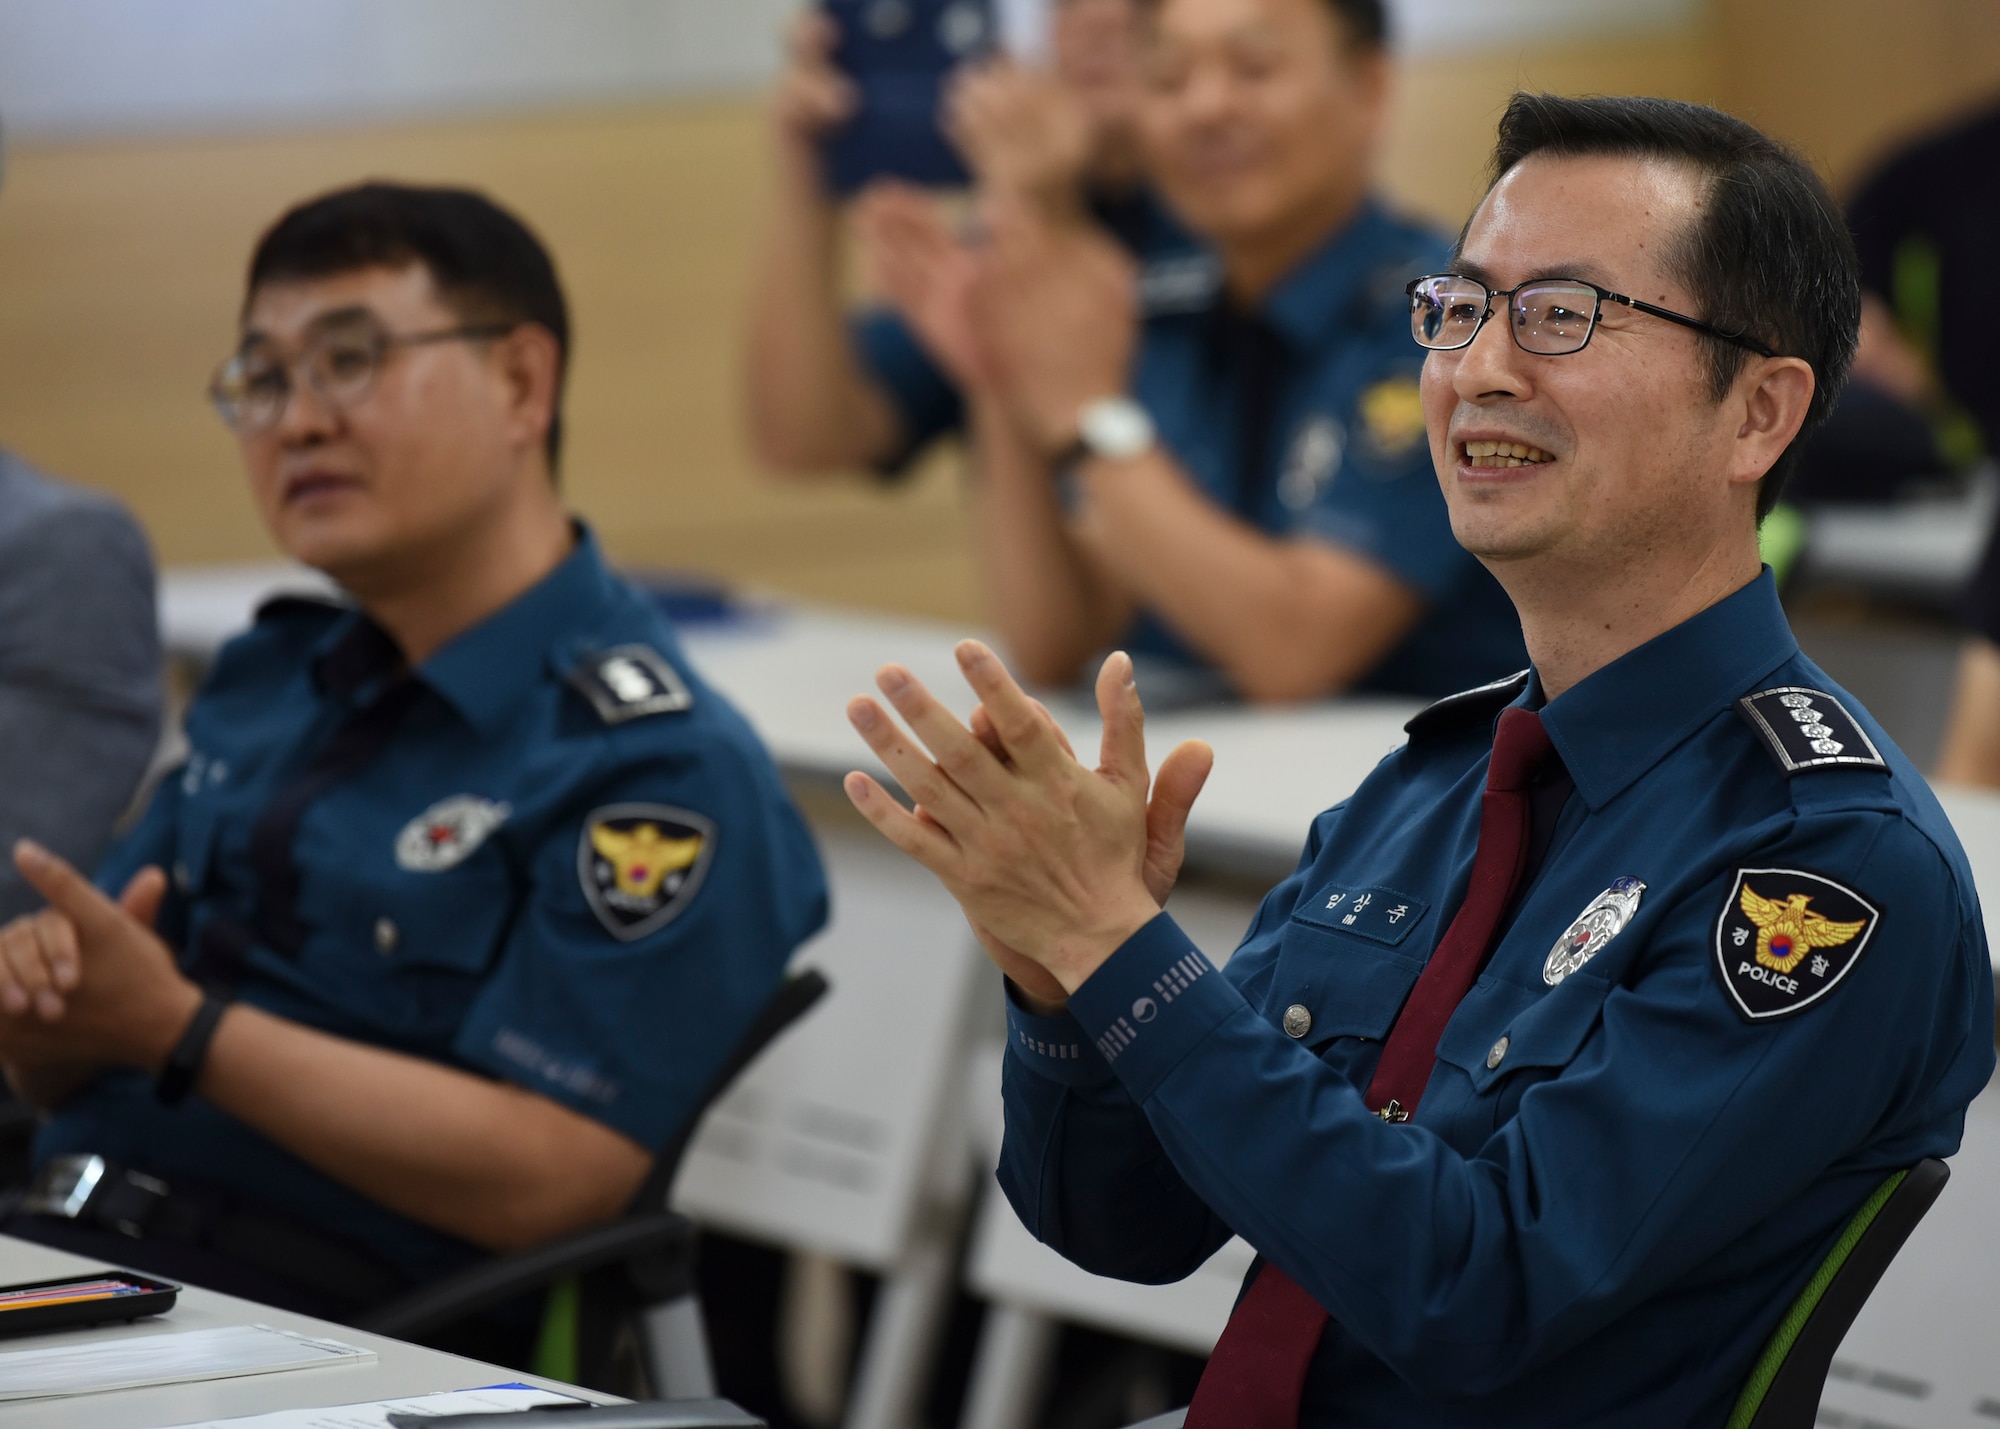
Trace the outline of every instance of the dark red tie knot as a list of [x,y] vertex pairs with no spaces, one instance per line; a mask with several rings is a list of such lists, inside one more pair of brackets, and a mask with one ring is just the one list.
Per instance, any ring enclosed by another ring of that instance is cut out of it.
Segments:
[[1501,712],[1489,767],[1487,789],[1511,791],[1525,788],[1552,751],[1552,743],[1538,713],[1513,706]]

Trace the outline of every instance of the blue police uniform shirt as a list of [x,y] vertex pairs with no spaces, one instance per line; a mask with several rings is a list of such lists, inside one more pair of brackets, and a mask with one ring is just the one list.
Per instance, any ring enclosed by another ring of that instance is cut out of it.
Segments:
[[[336,729],[399,663],[387,638],[354,609],[282,601],[222,651],[186,722],[192,753],[98,873],[108,891],[149,863],[171,870],[174,887],[160,927],[187,963],[231,942],[220,931],[254,929],[227,976],[241,1001],[315,1029],[513,1083],[605,1124],[651,1150],[664,1146],[780,981],[791,951],[825,921],[828,893],[814,844],[748,723],[690,669],[655,602],[608,570],[587,530],[546,579],[419,665],[417,699],[373,758],[324,782],[296,818],[293,888],[260,857],[254,832],[337,740]],[[199,1097],[164,1108],[142,1075],[108,1074],[59,1110],[37,1137],[36,1158],[92,1151],[167,1178],[185,1175],[359,1244],[415,1279],[449,1272],[479,1254],[460,1241],[399,1216],[317,1170]]]
[[[1253,313],[1233,313],[1216,284],[1203,299],[1152,316],[1146,324],[1131,390],[1156,421],[1161,441],[1198,487],[1215,503],[1271,536],[1323,541],[1374,562],[1423,598],[1425,611],[1399,644],[1357,682],[1358,689],[1438,695],[1521,668],[1527,659],[1514,607],[1490,574],[1456,542],[1431,459],[1417,385],[1424,352],[1411,340],[1405,286],[1411,277],[1447,267],[1450,246],[1442,237],[1370,203],[1269,293]],[[1143,615],[1124,643],[1135,654],[1200,663],[1161,620]]]
[[1271,893],[1221,976],[1164,913],[1120,948],[1053,1018],[1012,1008],[1000,1181],[1027,1228],[1078,1265],[1146,1283],[1183,1277],[1236,1231],[1331,1312],[1304,1391],[1305,1426],[1720,1426],[1771,1330],[1853,1213],[1890,1172],[1958,1147],[1966,1108],[1994,1069],[1992,973],[1971,873],[1952,829],[1916,770],[1861,708],[1798,651],[1768,575],[1549,700],[1541,716],[1573,783],[1546,854],[1447,1030],[1414,1121],[1386,1124],[1362,1103],[1384,1039],[1467,887],[1493,731],[1501,706],[1541,704],[1531,675],[1436,705],[1350,798],[1316,819],[1296,873]]
[[[865,369],[890,400],[900,419],[902,443],[879,467],[884,476],[899,476],[936,440],[963,430],[966,419],[963,397],[952,378],[942,370],[901,317],[886,307],[867,307],[849,322],[850,339]],[[1089,205],[1092,217],[1138,261],[1141,310],[1184,302],[1186,293],[1206,291],[1212,284],[1213,260],[1149,188],[1124,194],[1094,194]]]

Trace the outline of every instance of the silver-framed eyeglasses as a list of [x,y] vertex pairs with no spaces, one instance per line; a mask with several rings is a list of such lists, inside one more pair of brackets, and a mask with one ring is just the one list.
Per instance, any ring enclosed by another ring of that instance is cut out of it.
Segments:
[[1590,342],[1607,301],[1664,319],[1770,358],[1778,354],[1748,334],[1728,332],[1704,321],[1615,292],[1585,280],[1568,278],[1536,278],[1509,290],[1492,289],[1467,275],[1446,273],[1422,276],[1408,284],[1412,334],[1418,345],[1434,351],[1456,350],[1470,345],[1495,309],[1495,300],[1503,300],[1514,342],[1524,351],[1538,355],[1565,355],[1580,351]]
[[241,435],[254,435],[275,426],[293,395],[295,371],[328,404],[344,410],[360,404],[373,391],[389,353],[399,348],[456,340],[480,340],[503,336],[520,324],[512,322],[484,323],[410,333],[391,333],[370,315],[358,314],[320,326],[307,337],[296,356],[288,361],[270,341],[253,338],[220,365],[209,383],[208,396],[224,423]]

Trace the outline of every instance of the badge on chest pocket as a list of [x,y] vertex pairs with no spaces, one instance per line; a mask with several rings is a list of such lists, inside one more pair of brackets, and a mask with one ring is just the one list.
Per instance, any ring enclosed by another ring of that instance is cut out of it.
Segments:
[[1543,973],[1545,983],[1552,987],[1558,985],[1592,958],[1623,930],[1636,911],[1647,885],[1636,877],[1626,876],[1619,878],[1588,904],[1553,946],[1545,962]]

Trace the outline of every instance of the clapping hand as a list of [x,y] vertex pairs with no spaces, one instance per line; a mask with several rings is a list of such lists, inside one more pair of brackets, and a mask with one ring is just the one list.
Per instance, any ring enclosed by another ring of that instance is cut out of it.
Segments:
[[885,836],[933,872],[960,903],[994,961],[1037,1002],[1058,1004],[1160,909],[1180,869],[1186,816],[1212,765],[1212,751],[1196,740],[1175,748],[1153,780],[1146,765],[1141,707],[1127,655],[1109,656],[1096,683],[1103,734],[1098,768],[1085,768],[1044,708],[1025,694],[984,644],[966,640],[957,650],[959,666],[981,702],[969,726],[960,722],[900,665],[885,666],[876,684],[910,729],[908,735],[873,698],[850,702],[849,719],[916,804],[907,810],[866,773],[850,773],[844,787],[860,812]]

